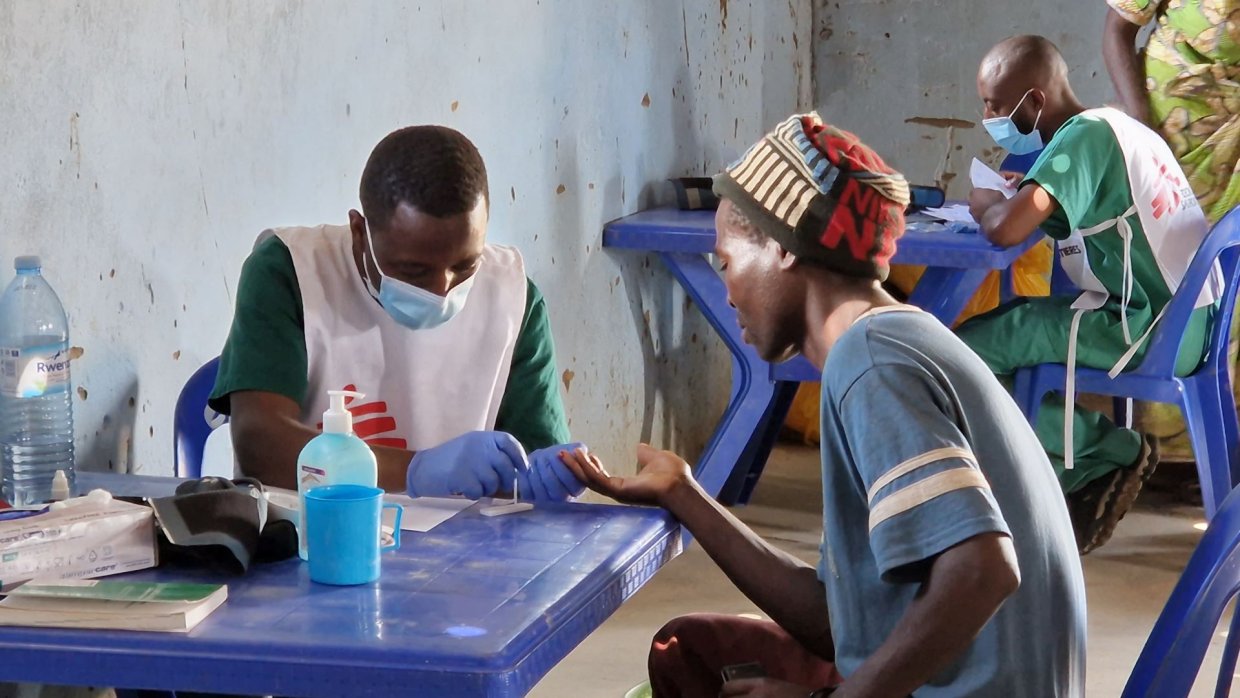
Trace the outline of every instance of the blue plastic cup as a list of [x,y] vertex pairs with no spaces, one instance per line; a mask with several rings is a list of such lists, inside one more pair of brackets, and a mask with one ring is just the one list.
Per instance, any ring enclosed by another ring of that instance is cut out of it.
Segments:
[[[310,578],[316,582],[335,585],[355,585],[373,582],[380,577],[380,552],[399,548],[399,532],[403,510],[398,504],[382,503],[383,489],[359,485],[346,484],[316,487],[305,492],[306,508],[307,546]],[[380,547],[382,509],[395,508],[395,539],[392,545]]]

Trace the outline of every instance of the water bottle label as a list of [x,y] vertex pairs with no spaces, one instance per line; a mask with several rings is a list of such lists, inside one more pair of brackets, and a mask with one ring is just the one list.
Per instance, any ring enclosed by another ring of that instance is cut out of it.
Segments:
[[61,344],[24,348],[0,347],[0,393],[8,397],[31,398],[66,392],[70,385],[70,361],[68,348]]

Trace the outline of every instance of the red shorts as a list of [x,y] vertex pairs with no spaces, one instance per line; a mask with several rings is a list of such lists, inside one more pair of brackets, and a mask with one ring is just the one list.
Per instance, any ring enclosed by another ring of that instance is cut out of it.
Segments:
[[834,664],[813,654],[774,622],[717,614],[694,614],[676,618],[663,627],[654,638],[648,660],[648,668],[654,697],[659,698],[717,698],[722,686],[721,669],[728,665],[758,662],[768,676],[804,686],[808,692],[843,682]]

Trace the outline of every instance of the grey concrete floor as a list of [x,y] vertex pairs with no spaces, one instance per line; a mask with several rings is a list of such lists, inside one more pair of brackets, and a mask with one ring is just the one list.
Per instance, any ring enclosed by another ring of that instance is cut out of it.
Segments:
[[[1114,538],[1107,545],[1084,558],[1089,609],[1088,696],[1118,696],[1154,622],[1201,534],[1194,526],[1202,517],[1200,509],[1179,504],[1169,497],[1148,491],[1135,509],[1121,523]],[[645,679],[645,657],[649,639],[664,622],[678,615],[698,611],[759,614],[755,606],[740,594],[698,546],[690,546],[541,681],[530,694],[536,698],[583,697],[622,697],[628,689]],[[756,531],[790,553],[815,564],[821,528],[818,449],[784,444],[777,448],[757,488],[753,503],[735,512]],[[1193,696],[1211,696],[1222,636],[1217,634]]]

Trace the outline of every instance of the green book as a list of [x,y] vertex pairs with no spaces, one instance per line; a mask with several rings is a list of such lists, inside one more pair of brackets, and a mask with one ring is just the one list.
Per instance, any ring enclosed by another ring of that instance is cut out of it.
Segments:
[[226,585],[179,583],[151,583],[118,581],[66,580],[53,583],[28,583],[12,590],[0,604],[0,625],[184,632],[191,630],[227,599]]
[[127,602],[199,602],[206,599],[224,586],[215,584],[175,583],[78,580],[60,580],[52,584],[31,582],[11,590],[8,595],[72,599],[86,599]]

